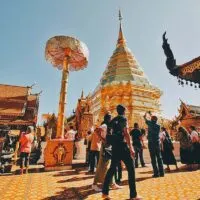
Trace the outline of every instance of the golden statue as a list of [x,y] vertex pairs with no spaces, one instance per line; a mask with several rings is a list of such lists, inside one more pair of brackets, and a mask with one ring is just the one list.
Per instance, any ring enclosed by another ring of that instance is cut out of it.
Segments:
[[67,151],[66,150],[64,146],[65,145],[59,144],[56,148],[53,154],[55,159],[56,159],[58,165],[62,165],[64,162],[64,160],[66,156]]

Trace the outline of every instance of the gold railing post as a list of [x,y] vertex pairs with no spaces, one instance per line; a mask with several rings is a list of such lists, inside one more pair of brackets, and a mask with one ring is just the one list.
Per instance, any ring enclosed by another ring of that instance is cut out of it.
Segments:
[[68,65],[68,57],[65,57],[63,61],[63,65],[62,78],[60,94],[59,107],[58,115],[57,126],[56,138],[63,138],[64,136],[64,125],[65,113],[66,101],[66,97],[68,81],[69,72]]

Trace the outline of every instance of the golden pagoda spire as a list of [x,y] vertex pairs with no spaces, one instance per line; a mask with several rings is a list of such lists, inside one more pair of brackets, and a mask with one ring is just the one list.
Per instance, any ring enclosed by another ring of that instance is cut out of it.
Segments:
[[120,26],[118,39],[117,46],[120,45],[125,45],[126,43],[126,41],[123,34],[122,27],[122,23],[121,22],[123,18],[121,14],[121,10],[119,8],[119,16]]
[[85,98],[84,97],[84,93],[82,88],[81,99]]

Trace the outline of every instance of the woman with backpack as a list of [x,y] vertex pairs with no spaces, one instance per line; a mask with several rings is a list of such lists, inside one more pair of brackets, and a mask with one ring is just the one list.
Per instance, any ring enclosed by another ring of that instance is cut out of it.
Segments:
[[[103,183],[107,172],[109,168],[109,166],[111,162],[111,146],[106,140],[106,135],[109,134],[110,134],[110,125],[111,119],[112,117],[110,113],[108,113],[104,116],[104,120],[99,128],[96,129],[96,131],[101,139],[102,140],[102,144],[99,157],[99,160],[95,174],[94,179],[92,186],[92,189],[96,191],[96,192],[100,192],[103,190],[98,186],[99,182],[101,184]],[[121,187],[115,183],[113,179],[112,179],[110,183],[110,187],[113,189],[120,189]]]
[[160,136],[161,148],[161,153],[163,161],[164,164],[167,165],[166,171],[170,172],[170,168],[169,165],[174,165],[176,166],[176,170],[178,170],[177,162],[174,155],[173,151],[174,149],[173,144],[171,140],[171,138],[169,134],[166,129],[167,128],[162,127],[161,130]]

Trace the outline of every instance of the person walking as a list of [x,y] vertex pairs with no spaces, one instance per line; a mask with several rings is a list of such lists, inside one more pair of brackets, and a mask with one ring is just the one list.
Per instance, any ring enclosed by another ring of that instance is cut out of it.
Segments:
[[92,133],[90,129],[87,133],[87,137],[86,135],[84,142],[84,145],[86,145],[86,164],[89,168],[90,164],[90,153],[91,141],[88,141],[88,138],[91,134]]
[[133,145],[135,152],[135,168],[138,168],[138,157],[140,157],[140,162],[142,167],[145,167],[145,164],[143,156],[143,148],[144,146],[143,141],[143,137],[141,131],[140,131],[138,123],[134,123],[134,128],[131,130],[130,134],[132,138]]
[[95,167],[97,166],[99,159],[99,155],[101,147],[101,139],[98,135],[97,131],[95,129],[92,134],[88,137],[88,141],[91,141],[90,152],[90,162],[89,171],[90,173],[94,173]]
[[160,135],[161,147],[161,153],[163,161],[164,164],[167,165],[166,171],[170,172],[170,168],[169,165],[174,165],[176,166],[176,170],[178,170],[177,162],[174,155],[173,151],[174,149],[172,141],[170,136],[165,127],[163,127],[162,126]]
[[[109,166],[111,162],[111,145],[107,143],[105,139],[107,134],[110,134],[110,127],[111,115],[112,114],[108,113],[104,116],[104,121],[103,121],[101,126],[98,128],[101,130],[96,132],[99,133],[99,137],[101,138],[102,142],[100,153],[99,160],[95,174],[94,180],[92,185],[92,189],[93,189],[97,192],[101,192],[102,190],[98,185],[99,183],[103,184],[105,177],[106,174],[108,170]],[[112,178],[110,184],[111,189],[120,189],[121,187],[112,181],[114,180]]]
[[141,200],[142,198],[137,196],[135,177],[134,159],[134,155],[135,153],[131,144],[131,141],[130,136],[128,132],[128,125],[127,120],[125,116],[125,107],[121,105],[118,105],[116,109],[117,109],[118,116],[115,117],[111,122],[112,135],[107,135],[106,139],[107,139],[108,142],[112,144],[112,155],[110,168],[109,168],[105,177],[104,184],[103,183],[102,198],[105,199],[110,199],[109,196],[109,184],[116,170],[117,164],[122,160],[125,164],[128,171],[128,178],[130,193],[130,199],[133,200]]
[[149,113],[145,113],[144,118],[146,123],[148,127],[148,137],[147,135],[148,142],[149,154],[150,152],[151,161],[153,169],[153,177],[155,178],[161,176],[159,177],[164,177],[164,172],[163,163],[161,155],[160,144],[159,136],[160,130],[160,125],[158,124],[157,123],[158,118],[156,116],[152,116],[150,111]]
[[26,131],[27,132],[22,132],[21,136],[19,140],[20,148],[20,174],[23,174],[24,170],[24,165],[26,168],[26,173],[28,173],[29,161],[29,159],[31,151],[31,146],[34,140],[33,131],[33,127],[29,126],[28,127]]

